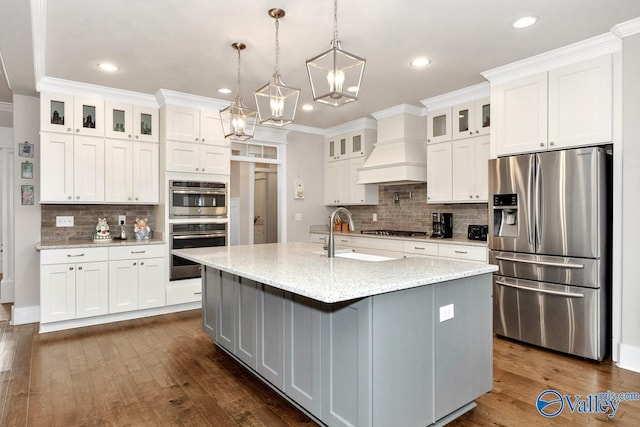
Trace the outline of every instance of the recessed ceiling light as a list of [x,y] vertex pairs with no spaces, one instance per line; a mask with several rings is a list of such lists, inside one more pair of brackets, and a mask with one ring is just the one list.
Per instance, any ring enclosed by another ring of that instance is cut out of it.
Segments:
[[520,18],[513,22],[512,27],[518,29],[526,28],[531,26],[537,22],[537,17],[533,16],[526,16]]
[[424,57],[418,57],[414,59],[410,63],[413,68],[423,68],[430,64],[430,60],[428,58]]
[[98,64],[98,66],[101,70],[110,72],[114,72],[119,70],[119,69],[116,65],[109,63],[102,63]]
[[222,88],[218,89],[218,92],[222,94],[228,94],[232,93],[231,89],[225,88]]
[[310,111],[314,109],[314,106],[310,104],[305,104],[300,108],[305,111]]

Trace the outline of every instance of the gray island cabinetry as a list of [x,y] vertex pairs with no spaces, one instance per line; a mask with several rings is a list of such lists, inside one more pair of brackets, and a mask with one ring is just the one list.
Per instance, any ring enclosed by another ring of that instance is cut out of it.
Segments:
[[320,244],[284,243],[279,244],[178,250],[173,253],[204,264],[203,290],[204,294],[203,327],[219,347],[243,364],[266,383],[321,424],[332,426],[423,426],[446,423],[475,406],[473,400],[492,388],[492,311],[491,274],[496,267],[474,263],[417,258],[372,262],[322,256]]

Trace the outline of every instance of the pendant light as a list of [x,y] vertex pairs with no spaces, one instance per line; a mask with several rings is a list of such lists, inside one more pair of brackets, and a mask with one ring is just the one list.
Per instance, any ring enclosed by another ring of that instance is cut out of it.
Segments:
[[341,49],[341,42],[338,38],[337,21],[337,0],[334,0],[334,36],[331,42],[331,49],[307,61],[306,64],[314,100],[323,103],[335,106],[339,106],[357,100],[359,93],[366,60]]
[[295,115],[300,90],[286,86],[282,81],[279,70],[279,19],[285,17],[285,10],[274,8],[268,11],[269,16],[275,19],[275,60],[275,70],[273,76],[273,82],[270,82],[255,92],[255,98],[261,124],[281,127],[293,122]]
[[240,54],[241,50],[246,49],[246,44],[237,42],[231,45],[237,52],[238,59],[237,80],[237,94],[234,103],[225,108],[220,110],[220,116],[223,128],[225,138],[230,138],[235,140],[244,141],[252,138],[254,134],[257,116],[257,111],[249,108],[243,103],[240,93]]

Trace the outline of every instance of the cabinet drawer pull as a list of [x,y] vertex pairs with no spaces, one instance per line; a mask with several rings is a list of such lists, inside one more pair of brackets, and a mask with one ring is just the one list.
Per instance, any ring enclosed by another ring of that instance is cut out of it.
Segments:
[[424,250],[427,248],[423,247],[414,246],[414,249],[419,250]]
[[82,257],[86,254],[82,253],[80,254],[71,255],[73,254],[67,254],[67,257]]
[[201,295],[202,293],[202,291],[198,291],[193,293],[195,295]]
[[461,254],[465,254],[469,253],[467,251],[455,250],[453,251],[456,253]]
[[139,251],[131,251],[131,254],[139,254],[146,253],[146,250],[143,250]]

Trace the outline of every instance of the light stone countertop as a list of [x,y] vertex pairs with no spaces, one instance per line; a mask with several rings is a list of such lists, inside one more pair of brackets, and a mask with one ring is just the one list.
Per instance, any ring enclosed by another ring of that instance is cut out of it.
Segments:
[[[353,232],[334,232],[334,236],[344,235],[342,236],[356,237],[371,238],[395,240],[441,243],[448,243],[452,244],[472,246],[487,247],[488,241],[471,240],[464,238],[455,237],[451,238],[432,238],[428,236],[420,237],[422,236],[415,236],[411,237],[407,236],[389,236],[381,235],[363,234],[357,230]],[[322,230],[314,230],[309,233],[320,234],[324,234],[328,235],[330,231]]]
[[85,240],[62,241],[38,242],[36,245],[36,250],[65,249],[75,248],[94,247],[130,246],[131,245],[157,245],[167,243],[162,239],[158,239],[138,240],[134,239],[120,240],[113,240],[105,242],[95,242],[90,239]]
[[171,253],[206,266],[218,269],[287,291],[326,303],[333,303],[462,278],[484,274],[489,274],[498,270],[497,266],[486,264],[430,258],[405,258],[374,262],[340,258],[328,258],[322,248],[322,244],[312,243],[289,242],[269,244],[171,250]]

